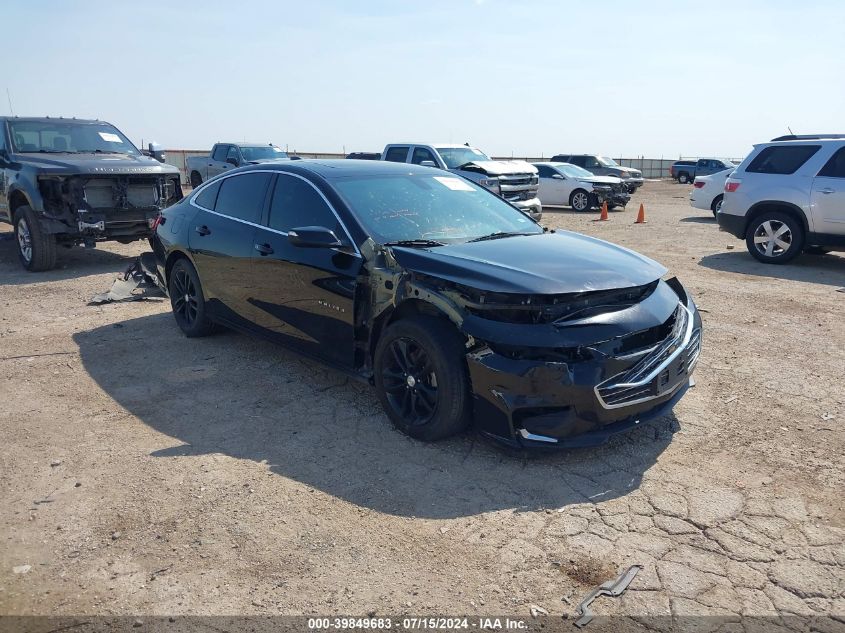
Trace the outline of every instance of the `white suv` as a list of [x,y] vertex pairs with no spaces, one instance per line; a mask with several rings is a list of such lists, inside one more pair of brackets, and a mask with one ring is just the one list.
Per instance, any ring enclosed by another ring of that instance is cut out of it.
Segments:
[[787,262],[804,251],[845,250],[845,135],[790,135],[756,146],[725,182],[723,203],[716,217],[721,228],[746,242],[749,252],[761,262],[778,264]]

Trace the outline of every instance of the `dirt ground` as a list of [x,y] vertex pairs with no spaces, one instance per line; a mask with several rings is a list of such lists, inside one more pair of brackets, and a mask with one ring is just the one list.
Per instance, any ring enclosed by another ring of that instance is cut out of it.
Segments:
[[[428,446],[394,432],[370,388],[287,351],[232,332],[190,341],[179,334],[165,301],[87,307],[143,249],[143,244],[61,252],[59,269],[34,275],[19,268],[8,225],[0,232],[0,614],[511,614],[528,617],[534,604],[557,616],[570,613],[591,587],[634,563],[645,566],[622,598],[596,601],[595,611],[636,616],[667,614],[837,614],[845,619],[845,466],[845,293],[845,254],[801,257],[788,266],[765,266],[752,260],[742,243],[719,231],[709,213],[689,207],[687,186],[649,181],[624,212],[611,212],[610,222],[592,222],[597,215],[547,209],[543,223],[609,239],[656,258],[679,276],[702,309],[706,335],[695,386],[669,416],[596,448],[531,458],[504,452],[471,434]],[[647,225],[632,224],[640,201],[646,205]]]

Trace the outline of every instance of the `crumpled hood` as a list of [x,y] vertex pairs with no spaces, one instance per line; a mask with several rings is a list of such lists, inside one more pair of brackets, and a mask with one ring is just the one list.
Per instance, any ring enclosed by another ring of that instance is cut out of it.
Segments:
[[593,176],[589,177],[579,177],[578,180],[584,182],[589,182],[599,184],[606,184],[615,185],[620,184],[623,182],[620,178],[612,176]]
[[662,265],[631,250],[594,238],[566,231],[552,233],[512,237],[472,243],[456,244],[430,248],[391,247],[399,264],[410,271],[417,272],[481,290],[493,292],[528,294],[562,294],[643,286],[660,278],[668,271]]
[[474,161],[470,164],[476,166],[485,172],[490,175],[500,175],[523,174],[529,173],[533,174],[537,173],[537,169],[532,165],[524,161],[519,161],[515,160],[509,161],[494,161]]
[[28,154],[15,154],[14,159],[18,162],[35,167],[41,174],[62,175],[70,176],[77,175],[119,175],[123,174],[178,175],[179,171],[177,167],[161,163],[154,159],[143,155],[136,156],[109,154],[76,154],[72,153],[52,154]]

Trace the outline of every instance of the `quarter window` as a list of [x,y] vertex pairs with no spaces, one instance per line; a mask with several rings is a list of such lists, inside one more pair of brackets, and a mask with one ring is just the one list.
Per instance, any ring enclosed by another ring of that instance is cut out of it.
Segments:
[[409,147],[405,146],[398,146],[396,147],[392,147],[388,149],[385,158],[385,160],[393,162],[398,162],[402,163],[406,162]]
[[845,178],[845,147],[838,150],[825,165],[819,173],[818,176],[822,177]]
[[796,171],[811,157],[820,149],[820,145],[782,145],[765,147],[752,161],[747,168],[746,172],[770,174],[792,174]]
[[213,210],[215,205],[220,186],[220,180],[207,186],[198,194],[194,200],[195,204],[209,210]]
[[337,230],[338,221],[323,198],[312,185],[298,177],[283,174],[279,174],[277,180],[271,203],[269,222],[270,228],[280,231],[286,232],[293,228],[308,226],[320,226],[333,230]]
[[214,209],[218,213],[237,219],[253,223],[259,222],[262,212],[267,188],[270,178],[270,174],[265,172],[246,173],[229,177],[222,180]]

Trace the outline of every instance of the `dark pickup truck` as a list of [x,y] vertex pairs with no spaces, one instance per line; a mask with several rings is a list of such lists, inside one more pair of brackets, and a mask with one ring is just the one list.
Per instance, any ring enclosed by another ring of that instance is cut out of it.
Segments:
[[685,160],[676,161],[670,168],[669,173],[672,178],[682,184],[684,184],[694,181],[695,177],[713,174],[735,166],[731,162],[720,159],[709,159],[698,159],[697,161]]
[[126,243],[152,236],[161,210],[182,198],[178,168],[159,162],[158,157],[145,156],[115,127],[104,121],[57,118],[0,117],[0,221],[13,224],[20,262],[29,271],[42,271],[55,267],[58,245],[68,247],[81,244],[92,248],[97,242],[110,240]]

